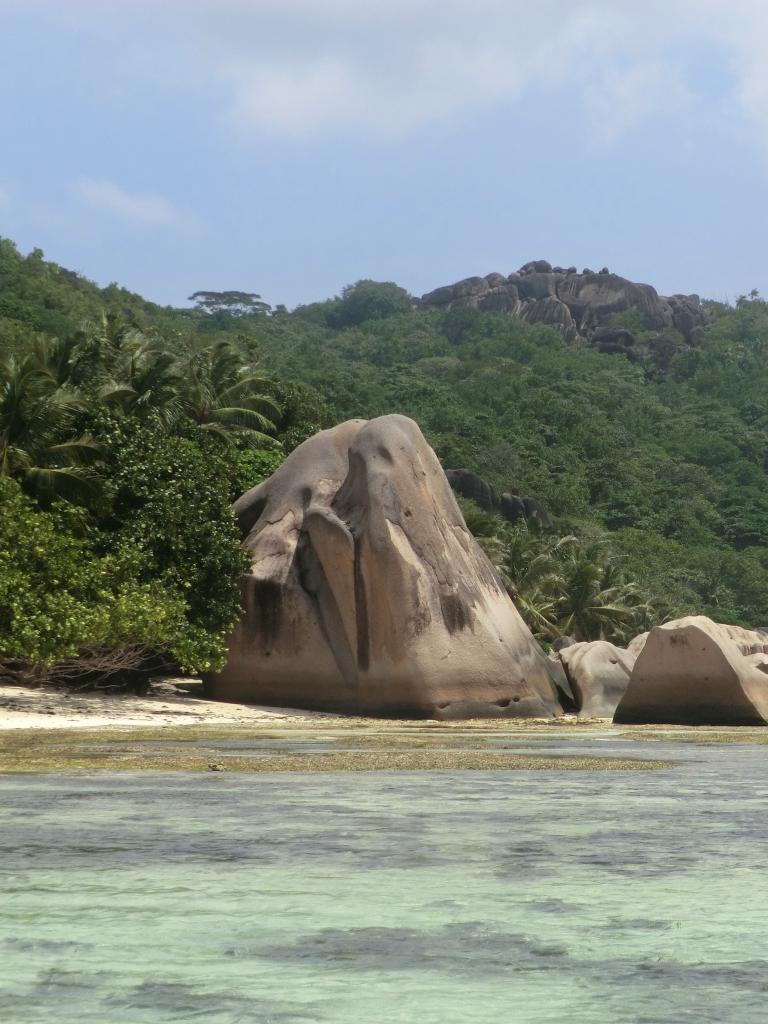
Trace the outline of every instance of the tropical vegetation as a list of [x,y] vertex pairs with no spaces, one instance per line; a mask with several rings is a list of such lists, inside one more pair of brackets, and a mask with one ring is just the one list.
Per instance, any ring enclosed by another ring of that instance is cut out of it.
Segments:
[[[751,626],[768,622],[768,305],[754,292],[733,304],[707,303],[710,325],[694,347],[671,337],[645,347],[642,361],[567,345],[555,329],[465,307],[444,311],[421,308],[403,288],[391,282],[360,281],[330,300],[294,309],[273,308],[254,292],[194,292],[186,308],[160,307],[114,284],[105,288],[0,238],[0,674],[72,678],[75,661],[84,681],[117,681],[160,664],[198,673],[222,664],[228,633],[239,614],[238,579],[244,563],[230,506],[232,498],[271,473],[290,450],[316,430],[348,417],[401,412],[416,418],[446,468],[465,468],[480,474],[502,491],[536,496],[550,510],[555,527],[507,523],[465,504],[465,514],[532,630],[546,643],[564,634],[621,641],[672,614],[695,612]],[[616,320],[653,342],[635,310]]]

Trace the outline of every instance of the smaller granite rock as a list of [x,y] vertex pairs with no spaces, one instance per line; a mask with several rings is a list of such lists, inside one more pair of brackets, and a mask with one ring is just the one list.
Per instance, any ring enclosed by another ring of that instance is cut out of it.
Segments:
[[522,500],[526,518],[530,520],[534,520],[543,526],[549,528],[553,525],[551,517],[543,505],[538,499],[531,497],[523,497]]
[[525,264],[520,268],[519,273],[522,275],[533,273],[551,274],[553,270],[552,266],[547,260],[534,260]]
[[644,632],[631,640],[627,645],[626,651],[636,660],[647,640],[649,634],[648,632]]
[[494,486],[476,474],[466,469],[446,469],[445,475],[453,491],[472,501],[485,511],[498,512],[508,521],[514,523],[524,518],[534,520],[546,527],[552,527],[552,519],[545,507],[538,499],[531,497],[523,497],[505,492],[500,496]]
[[670,622],[652,629],[635,663],[627,689],[616,710],[614,721],[621,724],[758,725],[768,724],[768,676],[762,666],[768,650],[768,638],[764,633],[716,623],[703,616],[693,616]]
[[518,292],[522,299],[542,300],[548,297],[556,297],[559,276],[553,273],[529,272],[521,278],[517,286]]
[[563,665],[575,698],[580,718],[612,718],[627,688],[635,659],[634,655],[606,641],[594,641],[571,644],[560,649],[557,655]]
[[494,272],[485,276],[485,280],[491,288],[503,287],[507,283],[507,279],[499,273]]
[[564,649],[564,648],[572,646],[578,642],[575,639],[569,636],[561,636],[556,638],[552,644],[552,651],[556,653]]
[[499,511],[504,518],[509,522],[514,523],[525,518],[526,513],[524,502],[519,496],[510,494],[506,492],[501,495],[499,507]]
[[463,497],[472,501],[485,511],[494,511],[499,505],[498,493],[493,485],[466,469],[447,469],[445,473],[451,488]]

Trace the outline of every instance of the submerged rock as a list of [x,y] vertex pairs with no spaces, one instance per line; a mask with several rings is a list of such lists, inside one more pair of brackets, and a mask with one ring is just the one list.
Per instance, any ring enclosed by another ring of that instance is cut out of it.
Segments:
[[235,505],[252,565],[243,587],[244,616],[231,639],[227,667],[206,681],[208,694],[219,699],[374,715],[410,715],[441,718],[541,716],[560,715],[554,673],[464,522],[448,482],[435,455],[412,420],[392,414],[370,421],[354,420],[318,434],[296,449],[271,478],[248,492]]
[[768,634],[716,623],[704,616],[695,616],[672,621],[651,630],[636,660],[627,689],[616,710],[614,721],[622,724],[761,725],[768,723]]

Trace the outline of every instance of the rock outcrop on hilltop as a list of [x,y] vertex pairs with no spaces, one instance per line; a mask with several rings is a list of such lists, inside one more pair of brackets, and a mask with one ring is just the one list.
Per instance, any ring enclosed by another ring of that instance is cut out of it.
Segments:
[[628,686],[631,672],[637,656],[636,652],[620,648],[606,641],[572,642],[561,645],[550,657],[563,666],[573,696],[579,719],[602,718],[611,719]]
[[208,694],[219,699],[374,715],[412,715],[438,718],[555,716],[561,713],[555,684],[559,675],[531,636],[489,562],[467,529],[439,461],[412,419],[391,415],[368,421],[354,420],[318,434],[297,448],[271,478],[245,494],[235,506],[252,566],[243,586],[244,616],[231,639],[227,666],[206,681]]
[[768,725],[768,632],[760,630],[753,631],[716,623],[702,615],[672,621],[651,630],[635,662],[627,689],[616,710],[614,721],[623,724]]
[[610,322],[614,315],[632,310],[639,314],[646,329],[661,332],[672,327],[681,334],[688,345],[696,344],[707,319],[698,295],[660,296],[652,286],[632,282],[603,268],[598,274],[586,268],[579,273],[575,267],[553,267],[543,259],[528,263],[508,276],[492,273],[483,277],[472,277],[422,295],[421,306],[448,309],[458,306],[470,306],[487,312],[504,312],[530,323],[540,323],[558,328],[568,342],[593,346],[603,351],[620,352],[635,359],[635,336],[628,330],[612,326]]

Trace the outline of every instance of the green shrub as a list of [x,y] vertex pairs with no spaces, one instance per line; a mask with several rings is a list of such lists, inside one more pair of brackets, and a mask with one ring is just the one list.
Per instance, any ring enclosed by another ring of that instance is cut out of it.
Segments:
[[113,492],[111,518],[100,538],[106,552],[136,552],[138,579],[182,596],[186,609],[186,627],[174,640],[171,652],[187,671],[200,671],[221,666],[226,652],[226,639],[240,616],[239,579],[247,565],[230,502],[231,480],[235,472],[235,454],[223,448],[214,438],[170,436],[159,429],[128,422],[111,426],[103,439],[113,458],[108,480]]
[[68,506],[58,505],[47,511],[40,511],[14,480],[0,477],[0,671],[12,664],[43,669],[80,654],[131,649],[142,652],[162,650],[181,660],[190,648],[185,599],[179,589],[166,590],[140,578],[144,567],[139,555],[127,548],[99,557],[87,535],[83,513]]

